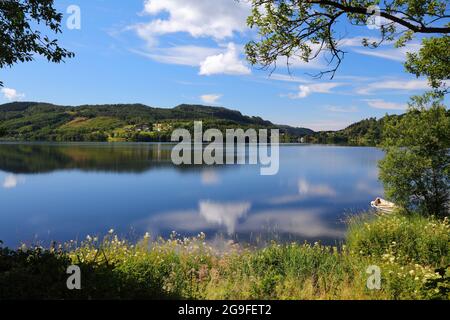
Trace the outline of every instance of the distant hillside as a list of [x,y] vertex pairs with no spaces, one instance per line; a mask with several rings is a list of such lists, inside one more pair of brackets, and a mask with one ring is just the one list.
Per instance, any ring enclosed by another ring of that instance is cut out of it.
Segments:
[[230,128],[279,128],[284,142],[296,142],[301,137],[314,134],[312,130],[304,128],[298,128],[282,125],[276,125],[259,117],[254,117],[243,115],[239,111],[231,110],[226,108],[184,104],[171,109],[155,108],[140,104],[95,105],[69,106],[62,106],[45,103],[29,102],[16,102],[0,105],[0,140],[71,141],[170,141],[170,134],[174,128],[184,128],[192,130],[194,120],[203,120],[204,129],[213,128],[223,129]]
[[333,144],[366,145],[368,146],[377,145],[381,142],[383,129],[384,125],[388,119],[399,117],[402,116],[390,115],[379,119],[373,118],[365,119],[355,123],[342,130],[336,131],[323,131],[314,133],[305,137],[306,141],[314,143]]

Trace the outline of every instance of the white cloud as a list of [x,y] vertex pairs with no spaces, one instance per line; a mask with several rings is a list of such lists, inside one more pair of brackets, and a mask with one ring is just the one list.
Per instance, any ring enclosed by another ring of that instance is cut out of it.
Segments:
[[22,93],[17,92],[15,89],[9,88],[2,88],[0,91],[4,96],[7,100],[11,101],[15,100],[19,100],[25,97],[26,96]]
[[166,48],[149,48],[144,51],[132,49],[130,51],[158,62],[170,64],[182,65],[195,67],[199,67],[199,74],[208,76],[216,74],[239,75],[246,75],[251,73],[251,71],[240,58],[240,51],[234,43],[229,43],[225,49],[220,47],[216,48],[208,47],[185,45],[187,46],[177,46]]
[[428,82],[425,80],[380,80],[380,81],[369,83],[366,87],[360,88],[357,91],[358,94],[367,95],[379,90],[392,90],[409,91],[422,90],[426,90],[430,88]]
[[357,37],[344,38],[338,41],[338,45],[344,47],[362,47],[363,45],[363,40],[366,39],[370,43],[374,42],[378,42],[381,40],[380,39],[372,37],[356,36]]
[[158,62],[170,64],[182,65],[198,67],[207,57],[217,54],[221,52],[221,48],[212,48],[208,47],[194,46],[187,45],[185,46],[177,46],[166,48],[151,48],[147,51],[130,50],[135,53],[146,57]]
[[[321,69],[325,70],[328,66],[325,57],[325,52],[323,51],[318,54],[315,58],[310,60],[307,62],[300,58],[295,56],[291,57],[288,59],[283,56],[278,57],[276,64],[277,67],[288,67],[291,69]],[[310,55],[313,57],[315,53]],[[315,52],[314,50],[313,48],[313,52]]]
[[244,32],[247,28],[246,20],[250,12],[250,4],[246,1],[214,0],[146,0],[144,4],[144,14],[155,16],[160,15],[159,17],[154,19],[147,23],[135,25],[134,28],[139,36],[147,41],[148,45],[154,45],[156,36],[173,33],[181,32],[185,32],[189,34],[193,37],[211,37],[215,39],[222,40],[226,38],[232,37],[235,32]]
[[327,108],[326,109],[331,112],[338,113],[353,113],[358,112],[358,108],[354,106],[349,107],[333,106],[327,106]]
[[[330,53],[319,44],[308,41],[305,43],[310,47],[312,51],[310,57],[312,59],[306,62],[301,58],[297,56],[293,56],[289,58],[282,56],[278,57],[276,63],[277,67],[289,66],[289,68],[294,69],[314,69],[323,71],[327,70],[332,69],[329,63],[331,58]],[[347,47],[351,48],[354,47],[362,47],[362,42],[365,37],[361,37],[345,38],[341,39],[338,44],[341,48]],[[377,38],[368,38],[369,41],[377,41]],[[288,81],[288,78],[284,77],[284,81]],[[296,82],[295,80],[291,82]],[[298,80],[299,78],[295,79]]]
[[234,203],[219,203],[207,201],[200,201],[199,206],[199,211],[200,215],[206,219],[206,221],[226,227],[228,234],[233,234],[236,228],[236,224],[240,218],[246,215],[252,205],[248,202]]
[[270,75],[269,80],[273,80],[289,82],[302,83],[308,83],[309,81],[309,80],[302,78],[290,75],[284,74],[274,73]]
[[213,104],[217,103],[217,101],[223,96],[220,94],[206,94],[201,96],[200,95],[201,100],[205,103]]
[[407,108],[407,104],[396,103],[392,102],[388,102],[381,99],[365,99],[365,100],[370,107],[378,109],[393,110],[406,110]]
[[200,65],[200,70],[199,74],[202,75],[226,74],[231,75],[247,75],[251,73],[250,69],[240,60],[239,55],[239,51],[234,43],[229,43],[226,52],[211,56],[207,57]]
[[393,47],[384,49],[383,47],[379,47],[374,49],[354,49],[354,51],[360,54],[381,58],[395,61],[404,62],[406,59],[406,52],[415,52],[420,51],[421,45],[417,43],[411,43],[404,46],[405,47],[395,48]]
[[[200,67],[199,75],[225,74],[230,75],[244,75],[251,74],[250,70],[240,58],[242,48],[238,48],[234,43],[229,43],[224,49],[220,41],[232,37],[237,33],[242,33],[248,29],[246,22],[247,17],[250,13],[251,5],[246,1],[220,0],[145,0],[143,14],[152,15],[151,21],[134,25],[127,28],[134,30],[141,38],[145,40],[147,45],[144,50],[131,50],[136,53],[147,57],[157,62],[190,66]],[[184,32],[195,38],[203,37],[212,38],[220,45],[216,48],[187,45],[177,45],[167,48],[158,47],[158,37],[163,35]]]
[[304,85],[300,85],[299,88],[299,92],[295,94],[289,94],[290,99],[297,99],[304,98],[308,96],[313,93],[331,93],[331,90],[336,87],[343,85],[343,83],[333,83],[329,82],[331,83],[320,83]]
[[351,48],[352,51],[363,55],[371,56],[390,60],[402,62],[406,60],[406,52],[415,52],[419,51],[421,47],[421,43],[409,43],[402,47],[398,48],[394,48],[394,41],[386,41],[382,43],[376,48],[369,48],[363,46],[363,39],[367,39],[369,43],[376,42],[376,43],[380,42],[380,38],[357,36],[358,37],[346,38],[342,39],[338,42],[339,46]]

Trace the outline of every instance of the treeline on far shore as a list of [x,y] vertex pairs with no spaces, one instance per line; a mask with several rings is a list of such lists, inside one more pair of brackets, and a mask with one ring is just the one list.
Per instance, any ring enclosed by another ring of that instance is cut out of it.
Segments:
[[404,115],[387,115],[379,119],[375,118],[364,119],[338,131],[315,131],[305,128],[274,124],[259,117],[246,116],[237,111],[225,108],[193,105],[181,105],[171,109],[155,108],[137,104],[109,105],[90,105],[73,107],[31,102],[18,102],[0,105],[0,141],[101,141],[118,142],[122,141],[137,142],[170,142],[173,129],[186,129],[193,133],[194,121],[202,121],[204,130],[212,128],[218,129],[225,133],[226,129],[280,129],[280,143],[291,143],[341,144],[346,145],[376,146],[381,142],[385,123],[399,119]]

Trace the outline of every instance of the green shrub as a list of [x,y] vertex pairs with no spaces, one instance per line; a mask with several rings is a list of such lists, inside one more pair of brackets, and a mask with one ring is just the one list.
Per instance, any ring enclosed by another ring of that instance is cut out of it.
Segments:
[[390,256],[390,259],[395,259],[403,263],[416,263],[438,267],[449,264],[450,262],[450,224],[448,218],[441,220],[432,217],[428,218],[417,215],[408,216],[398,213],[390,215],[383,215],[376,218],[370,218],[366,215],[361,217],[353,217],[350,223],[347,238],[347,242],[350,248],[356,253],[366,257],[381,258]]

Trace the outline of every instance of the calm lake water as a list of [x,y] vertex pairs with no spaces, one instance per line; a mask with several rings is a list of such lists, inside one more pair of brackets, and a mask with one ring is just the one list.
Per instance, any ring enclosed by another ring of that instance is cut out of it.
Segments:
[[153,236],[167,236],[174,230],[184,236],[196,235],[204,231],[209,239],[221,238],[254,243],[263,243],[268,240],[336,242],[345,236],[344,216],[368,209],[370,201],[384,193],[378,178],[377,161],[383,157],[383,152],[374,148],[304,145],[280,145],[280,172],[273,176],[260,176],[260,165],[188,166],[174,166],[170,159],[172,144],[23,144],[1,143],[0,148],[0,238],[7,246],[16,247],[22,242],[48,244],[52,241],[82,240],[88,235],[103,235],[111,228],[133,241],[148,232]]

